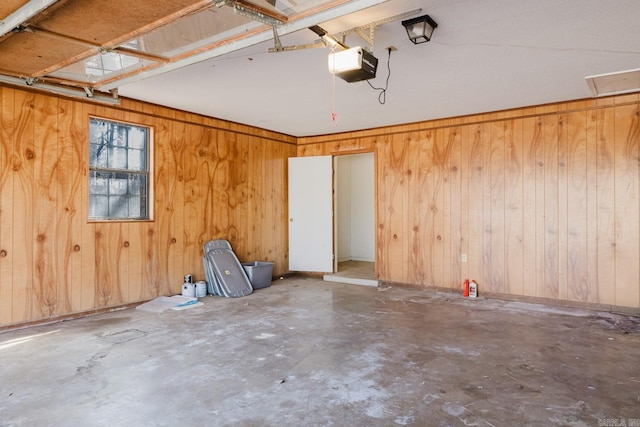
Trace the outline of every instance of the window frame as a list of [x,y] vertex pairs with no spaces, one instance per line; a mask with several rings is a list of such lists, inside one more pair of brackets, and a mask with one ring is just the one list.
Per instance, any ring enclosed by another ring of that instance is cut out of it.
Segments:
[[[124,120],[114,119],[90,115],[88,122],[87,143],[88,147],[87,154],[87,200],[86,204],[87,210],[87,221],[91,223],[118,222],[150,222],[154,221],[153,182],[153,164],[154,128],[151,126]],[[94,217],[90,216],[92,195],[91,188],[92,172],[99,172],[132,175],[145,175],[147,183],[146,196],[146,217]],[[145,129],[147,134],[146,141],[146,167],[142,170],[101,167],[92,166],[92,153],[91,126],[93,121],[114,123],[118,125],[129,126]]]

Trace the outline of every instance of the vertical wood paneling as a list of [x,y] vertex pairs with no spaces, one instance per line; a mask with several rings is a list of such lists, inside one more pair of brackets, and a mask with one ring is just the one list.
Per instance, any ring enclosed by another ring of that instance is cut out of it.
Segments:
[[485,288],[494,292],[505,292],[505,251],[506,229],[505,206],[505,143],[513,121],[506,120],[492,123],[490,132],[489,153],[487,166],[489,181],[488,188],[490,192],[489,201],[489,211],[485,214],[490,221],[484,221],[489,227],[487,231],[485,244],[489,249],[489,257],[485,272]]
[[544,170],[544,284],[540,296],[550,298],[559,298],[559,219],[558,209],[559,203],[558,176],[558,146],[557,117],[553,115],[544,116],[545,133]]
[[[470,210],[469,199],[470,164],[469,153],[470,145],[469,126],[463,126],[459,128],[460,138],[460,230],[460,253],[457,255],[461,258],[462,254],[466,254],[468,260],[469,248],[469,208]],[[463,280],[469,278],[469,264],[468,261],[464,263],[461,262],[460,278],[458,282],[462,285]]]
[[639,120],[640,110],[638,105],[615,106],[615,198],[616,202],[615,217],[615,273],[616,281],[615,304],[635,307],[640,306],[640,207],[639,158],[640,132],[640,125]]
[[449,237],[445,233],[444,226],[445,222],[444,217],[444,203],[445,181],[447,178],[448,148],[443,129],[437,129],[435,133],[432,147],[433,151],[432,156],[434,167],[431,168],[431,188],[430,192],[431,198],[431,204],[428,214],[432,216],[432,223],[433,233],[431,247],[431,255],[433,259],[432,272],[433,284],[437,286],[444,286],[448,285],[445,281],[446,277],[445,273],[444,256],[444,241]]
[[[154,117],[144,114],[143,104],[127,103],[128,111],[0,87],[0,325],[101,308],[178,292],[182,275],[189,272],[202,279],[202,243],[213,238],[230,238],[241,258],[275,261],[274,274],[287,272],[286,159],[294,155],[338,154],[367,148],[376,152],[376,269],[382,280],[459,288],[462,278],[479,279],[481,290],[640,307],[640,174],[638,162],[638,97],[621,97],[601,106],[589,103],[523,109],[521,115],[487,114],[461,120],[440,120],[430,126],[416,125],[338,137],[303,138],[300,148],[267,138],[245,126],[221,126],[221,121],[159,109]],[[88,115],[132,122],[152,127],[155,133],[154,169],[155,203],[152,222],[95,223],[87,221],[88,163]],[[460,263],[460,254],[468,254],[468,264]]]
[[192,143],[191,150],[185,150],[184,193],[184,214],[185,226],[184,237],[185,241],[184,260],[184,273],[197,274],[200,270],[202,252],[200,241],[201,235],[206,226],[205,211],[202,207],[206,204],[208,172],[203,170],[206,165],[203,160],[206,155],[206,142],[204,138],[205,133],[203,128],[199,126],[188,126],[189,138]]
[[537,296],[538,274],[537,268],[538,258],[538,252],[536,230],[537,221],[536,186],[536,177],[539,169],[536,152],[539,148],[542,122],[535,117],[522,119],[523,137],[523,167],[522,171],[523,183],[523,216],[524,220],[523,229],[523,270],[524,282],[522,286],[523,295],[530,296]]
[[249,147],[248,154],[249,163],[253,165],[248,180],[248,195],[247,222],[248,234],[246,250],[246,256],[250,258],[254,258],[258,256],[261,247],[262,235],[260,225],[264,223],[264,207],[266,203],[266,197],[265,190],[267,183],[260,177],[264,176],[266,168],[266,163],[259,160],[265,157],[266,145],[258,143],[258,141],[252,140]]
[[58,304],[58,295],[56,284],[63,285],[56,275],[56,246],[57,236],[55,232],[56,225],[59,214],[57,207],[58,199],[57,191],[59,186],[57,181],[58,153],[57,129],[58,107],[58,99],[36,93],[34,101],[34,120],[38,125],[34,127],[34,154],[34,197],[33,201],[34,215],[33,232],[35,239],[34,251],[33,255],[35,264],[32,302],[34,310],[32,315],[38,317],[47,317],[55,315]]
[[506,121],[505,134],[505,172],[504,176],[505,196],[504,202],[505,206],[505,254],[504,258],[505,278],[503,292],[518,295],[523,295],[525,282],[524,273],[524,196],[523,183],[524,171],[523,164],[524,160],[523,141],[523,121],[519,119]]
[[[230,151],[232,155],[228,158],[230,177],[230,184],[228,192],[228,207],[231,213],[231,221],[228,234],[234,242],[234,247],[237,253],[244,254],[247,252],[247,243],[248,231],[246,227],[246,221],[248,209],[248,204],[246,195],[248,186],[248,146],[247,137],[243,135],[232,135]],[[269,228],[268,232],[271,233],[275,231],[278,222],[274,217],[274,221]],[[277,167],[275,163],[275,158],[278,153],[272,153],[274,163],[272,173],[277,174]],[[278,189],[272,188],[270,192],[270,199],[272,202]],[[269,259],[272,259],[274,253],[269,253]],[[274,216],[277,215],[276,210],[272,209]],[[242,257],[243,262],[248,258]],[[269,252],[273,250],[269,248]]]
[[174,209],[173,200],[176,176],[174,168],[175,164],[171,144],[172,130],[170,121],[158,121],[154,127],[154,145],[153,149],[154,157],[154,188],[155,220],[157,236],[157,242],[153,242],[157,247],[157,264],[154,273],[155,279],[152,281],[156,295],[165,295],[171,292],[172,288],[169,278],[169,269],[172,262],[170,256]]
[[[229,151],[228,137],[224,131],[211,131],[207,130],[209,151],[209,156],[206,160],[210,183],[209,187],[210,191],[209,196],[213,202],[206,205],[211,206],[212,210],[206,214],[211,220],[204,225],[208,227],[210,235],[219,236],[228,236],[229,229],[231,218],[231,214],[229,210],[223,208],[229,205],[229,196],[231,181],[229,174],[229,163],[227,159]],[[232,240],[231,245],[235,244]],[[217,145],[214,141],[218,141]]]
[[82,228],[81,237],[80,251],[82,263],[81,278],[82,283],[81,298],[81,304],[78,311],[83,311],[95,308],[95,297],[97,288],[96,275],[96,224],[91,222],[86,222],[88,217],[88,196],[89,162],[88,158],[89,154],[88,142],[89,134],[88,128],[89,124],[89,117],[96,114],[98,110],[96,106],[92,104],[82,104],[83,112],[81,125],[82,129],[82,174],[80,191],[83,196],[81,206],[81,216],[86,225]]
[[[423,196],[420,191],[420,147],[421,143],[418,133],[411,133],[407,135],[408,139],[407,144],[408,155],[407,164],[407,183],[406,200],[407,204],[406,208],[407,216],[407,236],[408,242],[406,246],[407,250],[405,261],[406,276],[409,283],[422,283],[424,275],[424,270],[420,259],[423,245],[422,236],[422,231],[420,228],[421,206],[421,199]],[[416,194],[418,197],[411,197]]]
[[34,135],[34,110],[35,94],[21,91],[16,91],[13,112],[13,130],[12,134],[14,151],[12,165],[14,176],[13,222],[12,250],[13,254],[13,283],[12,292],[13,304],[12,322],[19,322],[39,317],[34,308],[34,302],[37,298],[34,287],[35,282],[34,245],[36,237],[33,231],[34,205],[34,160],[35,156]]
[[[598,153],[598,142],[597,137],[598,121],[598,113],[595,111],[585,111],[586,126],[585,131],[586,159],[585,163],[586,171],[585,181],[586,191],[586,232],[587,238],[586,261],[587,283],[582,286],[577,286],[570,280],[569,285],[577,299],[584,296],[586,287],[587,298],[586,302],[599,303],[598,286],[598,196],[598,165],[597,161]],[[571,219],[571,212],[569,216]]]
[[450,252],[451,274],[449,280],[450,286],[454,287],[461,284],[463,280],[468,276],[462,276],[462,270],[461,255],[463,251],[462,198],[462,139],[462,128],[456,127],[449,133],[450,148],[449,171],[450,195],[450,222],[451,238],[450,236],[451,248]]
[[535,255],[535,296],[542,297],[546,295],[545,289],[546,245],[547,236],[545,225],[545,208],[546,204],[545,189],[545,121],[543,117],[538,117],[534,129],[532,147],[532,152],[536,167],[534,181],[534,189],[535,199],[534,210],[535,214],[534,223]]
[[558,179],[558,241],[558,298],[566,300],[568,292],[567,275],[568,277],[568,253],[569,249],[568,244],[568,197],[567,193],[568,189],[567,164],[568,126],[566,113],[557,115],[557,132],[556,130],[558,152],[557,157]]
[[[292,138],[282,136],[282,142],[213,128],[225,123],[193,115],[175,114],[169,109],[154,110],[159,116],[150,117],[142,112],[144,103],[125,103],[130,110],[114,108],[0,87],[0,326],[109,307],[179,292],[183,273],[191,273],[203,279],[201,244],[212,238],[228,238],[243,252],[250,235],[248,215],[247,178],[254,161],[266,173],[253,179],[266,182],[259,190],[260,211],[270,213],[257,227],[261,233],[254,249],[259,259],[270,259],[277,263],[279,273],[286,273],[286,218],[281,216],[286,206],[286,158],[295,154]],[[88,222],[88,132],[89,116],[150,126],[154,133],[153,162],[154,214],[152,220],[140,222]],[[248,157],[249,141],[261,147],[258,156]],[[254,132],[249,126],[235,126],[240,132]],[[279,138],[277,134],[255,130],[256,134]]]
[[[433,160],[434,133],[430,132],[420,132],[419,140],[419,158],[420,162],[419,175],[419,193],[418,198],[419,202],[420,222],[419,228],[421,232],[422,241],[420,247],[419,257],[421,268],[418,273],[421,275],[421,284],[428,285],[434,285],[433,268],[433,247],[435,239],[434,220],[434,216],[432,211],[434,163]],[[380,169],[384,169],[385,165],[384,159],[380,158],[378,164]],[[377,264],[387,265],[384,261]],[[384,258],[377,257],[377,260],[383,260]],[[379,157],[385,155],[381,151]]]
[[[376,216],[377,220],[376,233],[376,260],[387,259],[387,247],[391,240],[392,235],[389,210],[390,206],[390,197],[389,186],[387,182],[391,173],[390,162],[387,161],[390,155],[390,143],[385,139],[377,142],[377,150],[378,156],[376,189],[377,193]],[[392,281],[392,277],[389,270],[390,264],[388,261],[383,263],[377,263],[376,268],[379,278],[382,280]]]
[[[598,115],[597,136],[597,227],[598,245],[597,249],[598,257],[598,283],[616,283],[617,279],[615,273],[615,249],[616,241],[614,219],[615,221],[615,183],[614,179],[615,165],[614,159],[615,143],[615,116],[613,108],[597,110]],[[599,296],[599,302],[611,304],[615,303],[615,293],[616,285],[610,286],[599,286],[598,292]]]
[[593,300],[589,274],[588,241],[588,213],[589,193],[587,145],[587,112],[573,112],[566,115],[567,140],[566,149],[566,184],[564,197],[567,209],[562,216],[566,220],[567,274],[564,283],[569,288],[563,298],[567,299],[588,302]]
[[[246,238],[239,234],[240,242],[245,241],[244,250],[241,243],[238,255],[243,261],[261,260],[274,262],[273,274],[277,275],[288,271],[288,214],[287,193],[287,158],[295,155],[295,147],[263,140],[252,136],[241,137],[242,155],[246,160],[245,170],[235,178],[237,190],[235,216],[246,225]],[[285,236],[284,240],[273,239],[274,234]]]
[[122,283],[127,281],[126,272],[126,265],[122,255],[124,244],[122,223],[98,223],[95,227],[95,282],[96,284],[94,300],[95,307],[100,308],[121,304],[125,301]]
[[0,324],[12,323],[13,314],[13,267],[14,251],[12,243],[13,231],[13,214],[14,176],[12,164],[14,154],[12,132],[13,134],[14,91],[0,87]]
[[468,184],[469,198],[469,232],[468,253],[469,279],[472,280],[482,281],[484,277],[484,189],[485,186],[483,169],[484,165],[483,141],[484,125],[480,124],[471,127],[469,131],[469,180]]
[[273,242],[270,238],[271,234],[279,222],[275,209],[266,207],[274,206],[274,201],[279,197],[274,186],[277,178],[272,168],[277,155],[268,142],[264,144],[257,140],[255,144],[264,145],[261,163],[263,164],[262,171],[262,175],[256,178],[263,182],[261,191],[263,195],[261,198],[262,204],[260,208],[263,212],[261,216],[262,222],[257,224],[259,231],[260,241],[259,246],[262,253],[259,258],[268,260],[272,259],[274,253]]
[[405,229],[405,217],[404,210],[406,203],[405,180],[407,145],[404,135],[393,135],[387,146],[389,168],[384,177],[385,196],[386,203],[385,216],[383,220],[386,227],[385,239],[387,243],[383,257],[389,260],[388,273],[390,277],[397,277],[399,281],[406,281],[406,268],[404,267],[405,245],[406,234]]
[[58,211],[58,220],[56,226],[56,247],[55,252],[58,258],[55,264],[57,283],[57,314],[73,312],[80,306],[79,301],[74,300],[74,296],[81,297],[81,259],[79,254],[81,229],[80,214],[80,205],[81,201],[79,192],[81,176],[80,160],[81,156],[80,139],[75,127],[82,123],[81,106],[69,100],[61,99],[58,102],[57,144],[59,164],[56,170],[57,177]]
[[185,169],[184,162],[184,151],[188,143],[185,123],[176,121],[172,123],[171,137],[169,142],[172,154],[171,159],[173,163],[169,173],[174,176],[171,201],[171,211],[173,218],[171,231],[169,255],[170,263],[168,271],[169,277],[169,285],[172,293],[180,293],[185,272],[184,263],[184,231],[185,227],[184,214],[184,193],[185,195],[184,182]]
[[[605,104],[583,102],[534,107],[518,112],[487,114],[456,120],[442,120],[392,128],[372,131],[395,142],[405,139],[410,146],[404,154],[392,145],[378,144],[376,167],[378,171],[377,207],[378,223],[376,265],[381,280],[458,288],[461,278],[478,279],[482,290],[519,295],[640,307],[640,269],[636,260],[640,257],[640,175],[638,161],[638,103],[635,97],[616,97]],[[357,145],[361,134],[353,133],[353,142],[345,135],[301,139],[305,145],[299,148],[298,155],[312,155],[327,152],[335,154]],[[394,254],[401,250],[406,267],[399,271]],[[468,264],[458,264],[460,253],[468,253]],[[418,200],[419,223],[416,229],[416,202]],[[419,142],[418,156],[414,154],[414,141]],[[403,219],[392,216],[402,210]],[[397,235],[398,229],[404,230],[405,236]],[[407,174],[417,169],[417,177]],[[400,199],[398,191],[406,192]]]

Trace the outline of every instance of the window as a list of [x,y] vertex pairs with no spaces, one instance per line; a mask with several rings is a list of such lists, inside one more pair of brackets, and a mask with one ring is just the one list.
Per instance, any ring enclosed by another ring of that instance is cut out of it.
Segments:
[[89,201],[89,220],[149,220],[149,162],[150,128],[94,118],[90,119]]

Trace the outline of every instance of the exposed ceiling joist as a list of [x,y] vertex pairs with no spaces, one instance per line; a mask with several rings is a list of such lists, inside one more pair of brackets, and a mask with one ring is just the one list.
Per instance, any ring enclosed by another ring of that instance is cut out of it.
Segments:
[[8,33],[45,9],[58,1],[59,0],[31,0],[0,22],[0,37]]
[[[265,26],[214,44],[210,46],[203,46],[201,51],[175,61],[159,66],[153,67],[131,75],[94,85],[94,88],[104,91],[110,90],[126,84],[138,82],[143,79],[158,75],[190,65],[210,59],[273,39],[272,27]],[[339,2],[334,6],[306,13],[302,16],[291,16],[289,21],[279,26],[278,31],[281,36],[310,27],[319,23],[324,22],[383,3],[389,0],[354,0],[346,2]]]

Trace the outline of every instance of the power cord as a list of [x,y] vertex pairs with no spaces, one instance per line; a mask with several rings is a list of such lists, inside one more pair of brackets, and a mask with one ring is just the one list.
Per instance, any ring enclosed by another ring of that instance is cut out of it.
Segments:
[[393,49],[390,47],[387,48],[388,53],[387,64],[388,73],[385,84],[385,88],[380,88],[373,86],[368,79],[367,82],[371,88],[375,90],[380,91],[378,98],[378,102],[382,105],[384,105],[386,101],[386,93],[388,88],[389,80],[391,72],[390,65],[390,56]]

